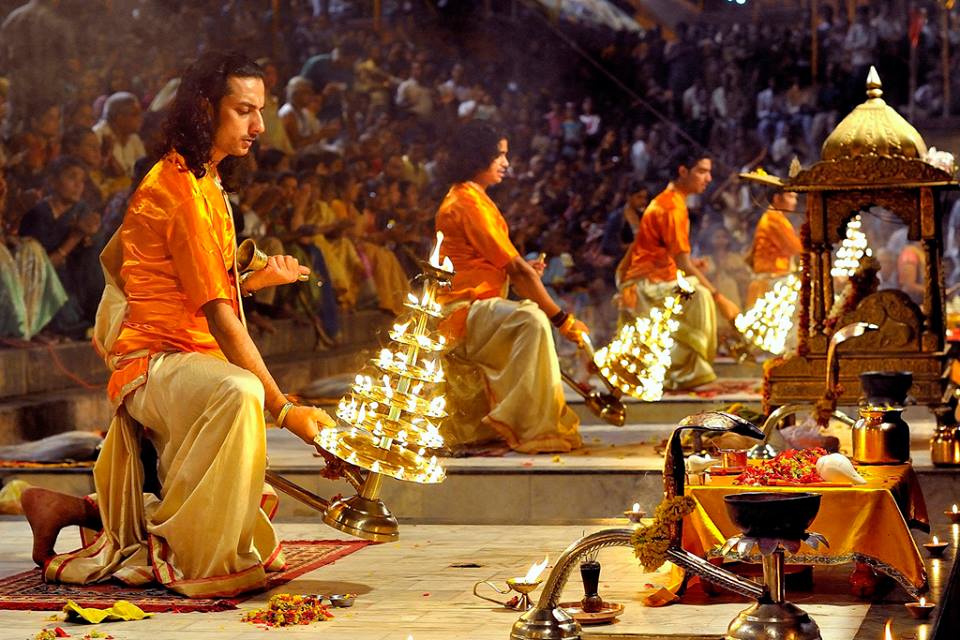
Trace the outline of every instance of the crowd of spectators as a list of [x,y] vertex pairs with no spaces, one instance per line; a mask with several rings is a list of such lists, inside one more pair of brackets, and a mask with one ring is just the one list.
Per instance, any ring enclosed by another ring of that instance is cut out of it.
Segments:
[[[928,24],[912,35],[907,16],[891,14],[889,1],[859,7],[853,19],[824,3],[818,22],[817,84],[813,81],[810,31],[792,24],[679,25],[670,35],[654,29],[635,35],[550,23],[522,4],[519,15],[486,15],[478,8],[443,13],[439,5],[404,3],[379,23],[349,12],[328,16],[312,2],[281,3],[284,12],[274,16],[267,0],[204,2],[33,0],[15,9],[0,1],[0,84],[0,263],[21,269],[20,287],[6,286],[0,296],[22,296],[26,302],[0,301],[0,336],[9,342],[83,337],[92,323],[102,282],[96,255],[122,221],[126,200],[162,150],[164,113],[176,90],[178,72],[199,50],[237,48],[258,59],[267,72],[266,131],[229,181],[238,237],[251,237],[270,252],[289,251],[313,267],[324,286],[312,281],[281,297],[265,292],[246,302],[253,325],[270,332],[272,318],[290,315],[313,322],[320,346],[334,343],[344,316],[364,307],[398,312],[418,264],[433,242],[433,214],[447,187],[443,175],[446,147],[456,142],[457,125],[471,119],[490,121],[504,131],[510,146],[511,177],[491,192],[511,226],[511,236],[521,253],[548,255],[545,283],[605,342],[616,326],[614,270],[632,239],[631,224],[667,181],[673,148],[691,144],[705,148],[714,161],[714,185],[691,205],[695,254],[707,257],[710,271],[726,278],[728,297],[741,302],[752,275],[746,256],[765,197],[735,176],[756,166],[783,175],[794,156],[805,164],[815,161],[824,139],[847,111],[862,101],[867,68],[875,63],[883,76],[886,99],[901,110],[910,101],[907,69],[911,35],[918,38],[920,84],[913,97],[919,115],[937,115],[943,108],[938,31]],[[617,83],[554,35],[555,28],[573,37]],[[41,300],[61,303],[45,329],[37,326]],[[37,266],[35,242],[42,247],[50,264]],[[8,307],[26,308],[26,318],[9,318]]]

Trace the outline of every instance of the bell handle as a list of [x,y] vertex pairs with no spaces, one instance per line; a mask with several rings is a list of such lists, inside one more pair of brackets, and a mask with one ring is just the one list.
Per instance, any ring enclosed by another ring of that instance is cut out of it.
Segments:
[[560,371],[562,379],[569,385],[569,387],[585,399],[590,398],[590,393],[584,390],[570,374],[561,369]]
[[618,398],[621,396],[621,391],[607,379],[595,364],[596,352],[589,335],[583,334],[581,338],[580,348],[585,352],[589,359],[591,367],[596,375],[599,377],[611,395]]
[[482,580],[475,583],[473,589],[473,595],[484,600],[506,607],[507,606],[506,602],[500,601],[488,596],[481,594],[478,590],[481,585],[486,585],[494,590],[497,594],[504,595],[509,594],[511,589],[501,590],[493,583],[487,580]]

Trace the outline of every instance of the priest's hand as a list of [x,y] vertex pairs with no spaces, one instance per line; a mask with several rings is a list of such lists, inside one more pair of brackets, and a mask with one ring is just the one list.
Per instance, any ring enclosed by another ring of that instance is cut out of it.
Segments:
[[275,255],[268,258],[266,266],[262,269],[252,273],[243,280],[243,286],[247,293],[252,293],[264,288],[291,283],[301,280],[306,280],[310,273],[310,269],[304,265],[300,265],[297,259],[288,255]]
[[542,277],[543,274],[546,268],[545,256],[542,252],[536,259],[530,260],[527,261],[530,266],[536,271],[537,275]]
[[741,311],[736,304],[722,294],[718,292],[714,295],[714,299],[718,313],[727,320],[731,322],[741,313]]
[[558,329],[560,334],[566,339],[578,345],[578,347],[583,346],[583,336],[589,335],[589,328],[583,323],[570,314],[562,326]]
[[310,406],[293,406],[284,417],[283,427],[296,435],[305,442],[313,446],[315,438],[321,428],[335,426],[335,421],[322,409]]

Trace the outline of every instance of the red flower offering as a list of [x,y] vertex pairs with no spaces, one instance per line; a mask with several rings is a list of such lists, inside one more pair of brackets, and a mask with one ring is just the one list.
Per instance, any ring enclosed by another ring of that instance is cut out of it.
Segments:
[[321,602],[320,597],[309,595],[278,594],[271,597],[266,608],[254,610],[244,614],[242,621],[273,627],[281,627],[310,624],[314,622],[323,621],[334,617]]
[[816,472],[816,461],[827,453],[822,447],[812,449],[792,449],[782,452],[772,459],[764,461],[758,465],[750,466],[741,474],[734,479],[733,483],[737,485],[754,486],[765,486],[783,484],[794,484],[798,485],[824,482],[823,478]]

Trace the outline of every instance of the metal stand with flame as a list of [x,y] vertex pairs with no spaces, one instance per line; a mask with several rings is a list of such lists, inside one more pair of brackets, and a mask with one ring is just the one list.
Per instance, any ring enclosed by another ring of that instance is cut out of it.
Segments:
[[405,305],[410,311],[400,318],[389,333],[395,348],[384,348],[357,377],[350,393],[340,400],[336,413],[339,424],[321,430],[315,439],[316,445],[350,465],[344,471],[345,478],[358,491],[357,495],[330,503],[272,472],[268,472],[268,481],[282,491],[324,513],[324,523],[348,534],[377,542],[396,541],[399,537],[398,522],[379,498],[383,477],[424,484],[444,481],[445,473],[436,456],[430,451],[444,446],[438,424],[445,416],[445,397],[435,391],[445,379],[439,353],[446,348],[445,339],[430,328],[432,321],[442,317],[441,307],[436,301],[437,289],[449,286],[454,273],[449,257],[440,262],[442,234],[437,233],[437,242],[429,261],[421,263],[422,273],[418,278],[422,285],[419,297],[410,293]]

